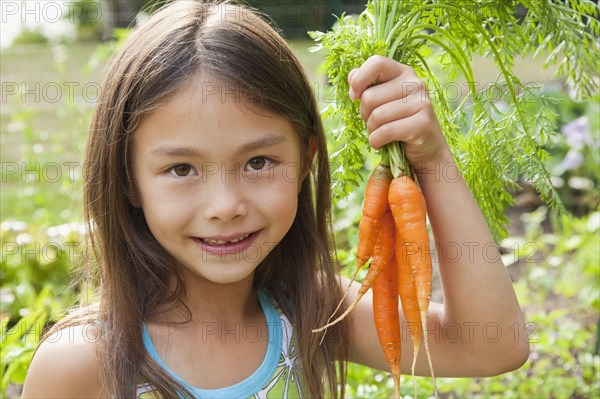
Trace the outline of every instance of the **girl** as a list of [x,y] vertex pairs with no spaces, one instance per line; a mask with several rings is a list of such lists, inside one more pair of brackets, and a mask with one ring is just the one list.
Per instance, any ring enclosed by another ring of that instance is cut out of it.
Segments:
[[[323,325],[339,301],[346,283],[338,280],[331,231],[328,158],[323,130],[312,90],[296,58],[275,31],[247,7],[179,0],[159,11],[129,37],[110,68],[94,113],[86,154],[85,212],[100,268],[99,306],[60,322],[40,346],[32,362],[23,393],[23,398],[149,398],[343,397],[345,360],[384,370],[388,368],[373,325],[372,300],[367,295],[347,320],[329,329],[323,345],[311,329]],[[438,248],[450,243],[464,246],[464,256],[439,260],[445,301],[429,308],[430,345],[437,376],[487,376],[518,368],[528,356],[528,344],[510,333],[524,323],[509,277],[497,256],[490,256],[491,234],[464,181],[438,179],[430,174],[454,164],[424,87],[410,67],[375,56],[349,75],[352,98],[361,100],[361,116],[367,121],[370,143],[376,150],[394,139],[406,142],[405,151],[421,182]],[[412,345],[402,345],[403,370],[409,370]],[[426,359],[419,357],[416,374],[429,375]],[[494,337],[482,333],[482,326],[497,325]],[[442,334],[450,325],[461,334]]]

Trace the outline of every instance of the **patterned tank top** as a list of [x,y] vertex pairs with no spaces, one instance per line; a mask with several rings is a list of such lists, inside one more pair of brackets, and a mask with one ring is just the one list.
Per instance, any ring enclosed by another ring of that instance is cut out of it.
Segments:
[[[258,299],[267,321],[269,337],[267,351],[262,363],[255,372],[239,383],[225,388],[207,390],[190,386],[170,369],[159,356],[155,348],[145,325],[143,327],[143,343],[150,356],[176,380],[184,386],[199,399],[261,399],[302,398],[306,391],[305,377],[297,358],[296,341],[292,326],[288,319],[275,301],[263,291],[258,290]],[[137,399],[161,398],[152,385],[143,380],[137,387]]]

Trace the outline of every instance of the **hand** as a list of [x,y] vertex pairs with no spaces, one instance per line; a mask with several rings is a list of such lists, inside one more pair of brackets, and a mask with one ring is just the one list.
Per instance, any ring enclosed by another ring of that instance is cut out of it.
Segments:
[[349,73],[350,95],[351,99],[360,99],[361,117],[366,121],[370,145],[376,150],[393,141],[403,141],[406,155],[413,168],[419,169],[429,163],[442,159],[442,155],[447,155],[449,150],[430,100],[425,83],[419,79],[411,67],[382,56],[372,56],[358,69],[353,70]]

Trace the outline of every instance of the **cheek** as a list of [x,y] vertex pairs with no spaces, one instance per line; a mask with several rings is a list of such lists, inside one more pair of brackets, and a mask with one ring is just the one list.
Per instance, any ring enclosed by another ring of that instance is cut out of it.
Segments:
[[140,203],[145,218],[149,228],[153,235],[160,241],[161,237],[170,235],[173,229],[178,228],[186,217],[187,207],[181,205],[181,201],[177,201],[172,190],[168,190],[155,182],[150,182],[146,181],[142,178],[138,187]]
[[287,193],[274,196],[271,205],[272,213],[282,220],[287,220],[289,221],[294,219],[297,211],[298,202],[297,195],[295,190],[296,186],[291,190]]
[[298,204],[298,184],[296,180],[292,179],[279,179],[281,180],[269,185],[268,189],[264,193],[262,200],[262,209],[269,214],[271,219],[278,222],[282,229],[289,229],[296,215]]
[[151,232],[157,240],[161,241],[165,237],[169,236],[173,227],[178,225],[178,221],[179,217],[177,209],[169,206],[162,206],[155,201],[154,198],[144,202],[142,209],[148,226]]

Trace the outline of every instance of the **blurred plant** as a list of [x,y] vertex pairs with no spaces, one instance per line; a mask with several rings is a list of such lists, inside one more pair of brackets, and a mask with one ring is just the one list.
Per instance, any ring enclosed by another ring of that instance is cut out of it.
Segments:
[[[59,319],[65,311],[77,303],[85,303],[92,294],[91,288],[73,282],[74,273],[85,257],[82,235],[80,198],[78,194],[83,183],[81,161],[69,161],[67,154],[81,154],[92,109],[90,102],[77,97],[63,96],[52,116],[52,121],[58,121],[58,128],[52,125],[36,128],[35,123],[42,112],[20,101],[21,95],[15,95],[5,134],[17,136],[19,145],[14,149],[20,162],[5,162],[3,166],[1,211],[3,220],[0,226],[1,249],[0,258],[0,336],[2,348],[0,356],[0,397],[5,397],[10,384],[22,384],[35,349],[45,328]],[[68,48],[56,43],[50,47],[59,82],[68,82]],[[109,56],[117,44],[110,43],[99,46],[83,70],[84,75],[96,70]]]
[[25,380],[27,370],[35,349],[39,341],[43,327],[46,324],[49,314],[43,302],[49,295],[49,290],[45,289],[40,295],[39,300],[34,303],[34,311],[25,315],[13,326],[8,328],[7,316],[0,320],[0,340],[3,349],[0,355],[0,396],[5,398],[7,389],[11,383],[16,384],[23,384]]
[[[15,162],[3,158],[2,195],[0,210],[4,221],[8,218],[23,221],[40,228],[81,220],[82,211],[80,193],[83,182],[82,176],[83,168],[81,157],[93,108],[93,93],[88,93],[83,89],[99,87],[95,82],[85,82],[86,78],[103,66],[118,44],[117,42],[98,45],[80,72],[84,80],[69,88],[74,83],[70,63],[72,55],[69,47],[61,44],[48,45],[52,58],[53,80],[48,85],[59,88],[56,105],[46,103],[43,93],[38,95],[35,104],[23,101],[26,97],[23,93],[40,91],[39,82],[16,84],[17,92],[10,96],[6,106],[11,110],[4,119],[7,128],[2,132],[3,142],[16,142],[11,154]],[[126,34],[120,29],[115,35],[123,38]],[[30,83],[39,85],[30,87]],[[82,88],[77,91],[73,87]]]
[[77,302],[78,296],[82,291],[80,285],[67,283],[72,279],[76,265],[80,263],[81,239],[81,228],[76,225],[56,226],[41,232],[36,226],[29,226],[22,222],[4,221],[0,227],[2,245],[0,260],[0,338],[2,349],[0,356],[0,397],[5,397],[9,383],[22,384],[35,349],[40,341],[43,330]]
[[72,21],[80,27],[85,26],[92,26],[98,24],[102,15],[102,13],[99,7],[99,0],[79,0],[71,4],[65,17],[68,21]]
[[24,27],[18,35],[12,42],[13,45],[26,44],[44,44],[49,42],[48,38],[44,35],[39,27],[33,28]]
[[[584,103],[577,103],[564,95],[560,104],[571,111],[570,119],[562,121],[561,135],[557,137],[552,152],[554,161],[550,166],[553,184],[558,190],[565,203],[567,208],[576,214],[581,215],[597,208],[600,204],[600,120],[599,116],[600,106],[600,95],[597,95],[589,101]],[[569,106],[569,103],[575,103],[579,107]]]

